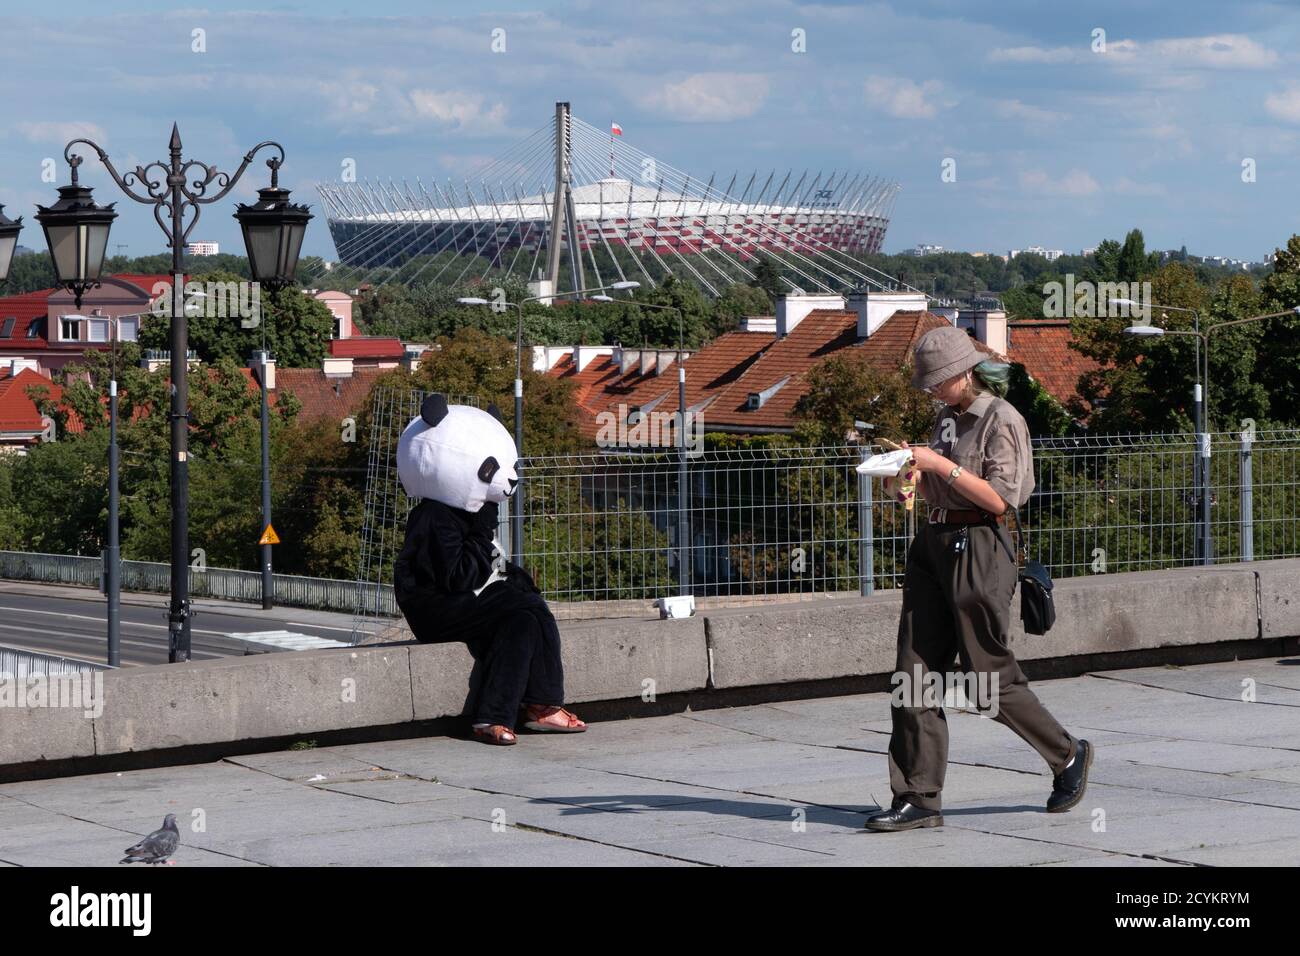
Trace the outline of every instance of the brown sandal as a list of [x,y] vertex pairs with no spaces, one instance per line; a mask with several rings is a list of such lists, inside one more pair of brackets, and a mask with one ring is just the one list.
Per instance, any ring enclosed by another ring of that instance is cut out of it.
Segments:
[[523,709],[526,720],[524,726],[530,730],[540,732],[578,733],[587,730],[587,725],[575,715],[560,706],[547,707],[534,705],[525,705]]
[[498,724],[479,727],[472,727],[474,737],[485,743],[503,746],[513,745],[518,741],[515,733],[508,727]]

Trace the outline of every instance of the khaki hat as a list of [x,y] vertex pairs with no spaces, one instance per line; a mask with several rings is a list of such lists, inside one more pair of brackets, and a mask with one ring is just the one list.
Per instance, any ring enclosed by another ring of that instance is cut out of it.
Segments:
[[924,390],[930,388],[974,367],[988,357],[977,350],[970,335],[961,329],[950,325],[930,330],[920,338],[914,350],[914,372],[911,385]]

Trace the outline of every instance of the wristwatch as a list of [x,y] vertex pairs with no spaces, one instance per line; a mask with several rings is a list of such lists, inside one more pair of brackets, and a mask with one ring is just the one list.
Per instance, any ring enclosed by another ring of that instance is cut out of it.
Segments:
[[947,484],[951,485],[963,471],[963,467],[957,464],[949,473],[947,479]]

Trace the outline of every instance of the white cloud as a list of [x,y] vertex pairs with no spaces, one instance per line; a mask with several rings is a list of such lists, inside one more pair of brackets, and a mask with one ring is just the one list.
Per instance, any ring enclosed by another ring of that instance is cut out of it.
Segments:
[[748,117],[756,113],[766,99],[769,89],[769,79],[763,74],[715,72],[694,74],[677,83],[668,83],[642,96],[640,101],[644,107],[687,121],[726,121]]
[[1276,65],[1279,56],[1276,52],[1243,35],[1223,34],[1200,37],[1179,38],[1156,41],[1149,45],[1150,53],[1179,65],[1215,69],[1262,69]]
[[922,85],[908,79],[874,75],[867,78],[864,85],[864,92],[868,105],[897,118],[929,118],[935,115],[938,107],[926,97],[935,95],[941,87],[937,81],[929,80]]
[[997,101],[994,105],[994,112],[1002,118],[1020,120],[1031,123],[1048,123],[1061,121],[1067,118],[1066,114],[1026,104],[1017,99]]
[[454,124],[454,129],[482,131],[498,129],[503,126],[506,114],[506,106],[500,100],[489,105],[484,95],[461,91],[438,91],[423,89],[413,89],[408,93],[409,101],[417,116],[445,124]]
[[1057,64],[1079,62],[1088,56],[1093,55],[1088,47],[1060,47],[1048,48],[1033,46],[1022,46],[1009,48],[998,48],[989,52],[988,59],[994,62]]
[[1087,171],[1076,168],[1068,171],[1058,179],[1054,179],[1043,170],[1031,170],[1020,173],[1020,186],[1025,191],[1047,195],[1084,196],[1095,194],[1100,190],[1100,186]]
[[1300,123],[1300,86],[1291,86],[1287,90],[1267,96],[1265,100],[1265,109],[1270,115],[1287,122]]
[[95,123],[84,121],[39,121],[17,123],[18,130],[32,143],[57,143],[61,145],[75,138],[88,138],[103,146],[108,138],[105,130]]

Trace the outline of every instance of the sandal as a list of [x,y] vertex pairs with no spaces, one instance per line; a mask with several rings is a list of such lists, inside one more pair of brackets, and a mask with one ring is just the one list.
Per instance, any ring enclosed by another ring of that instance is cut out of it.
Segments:
[[504,746],[514,745],[517,741],[515,733],[508,727],[498,724],[477,726],[472,727],[474,737],[485,743]]
[[526,720],[524,726],[530,730],[541,732],[579,733],[587,730],[587,725],[575,715],[559,706],[524,705],[523,709]]

